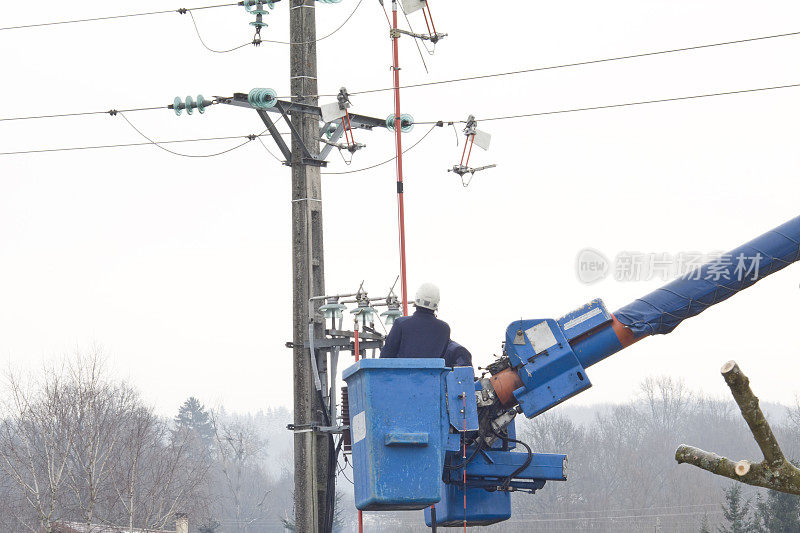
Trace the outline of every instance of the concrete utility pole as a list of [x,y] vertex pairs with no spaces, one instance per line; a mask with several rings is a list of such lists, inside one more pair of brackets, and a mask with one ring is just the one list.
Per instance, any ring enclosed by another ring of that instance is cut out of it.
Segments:
[[[294,425],[301,430],[295,433],[294,452],[295,476],[294,495],[296,532],[324,532],[328,482],[329,439],[327,435],[305,430],[313,424],[323,425],[320,404],[315,391],[313,371],[308,352],[304,347],[308,339],[309,297],[324,294],[323,238],[320,167],[309,162],[303,155],[302,144],[314,158],[319,154],[319,117],[303,113],[292,113],[292,122],[300,134],[300,139],[292,137],[292,206],[294,389]],[[318,106],[315,12],[315,0],[290,0],[290,86],[293,101]],[[327,362],[324,356],[316,361],[325,393]],[[315,324],[315,330],[324,328],[323,324]],[[317,331],[319,338],[325,332]]]

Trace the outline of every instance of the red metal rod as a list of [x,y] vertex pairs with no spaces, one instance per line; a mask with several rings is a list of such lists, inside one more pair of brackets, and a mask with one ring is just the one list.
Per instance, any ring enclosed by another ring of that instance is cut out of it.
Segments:
[[464,417],[462,439],[462,455],[465,463],[464,468],[463,476],[464,508],[464,530],[466,533],[467,527],[467,496],[466,473],[466,440],[465,436],[466,432],[466,393],[463,396],[463,411]]
[[[345,109],[345,118],[346,122],[345,133],[346,142],[350,145],[355,145],[354,137],[351,124],[349,117],[349,112]],[[348,140],[347,134],[349,130],[350,137]]]
[[469,140],[468,138],[465,142],[464,149],[463,147],[462,153],[462,157],[460,161],[460,165],[463,166],[464,164],[464,157],[466,154],[467,145]]
[[[354,343],[355,361],[358,362],[360,358],[359,354],[360,350],[359,343],[358,317],[356,316],[354,327]],[[363,520],[362,511],[358,509],[358,533],[363,533]]]
[[399,59],[399,43],[397,7],[397,0],[392,0],[393,24],[392,42],[393,50],[393,70],[395,113],[396,159],[397,183],[398,213],[400,260],[401,294],[404,315],[408,315],[407,279],[406,266],[405,241],[404,207],[403,186],[402,148],[401,131]]
[[433,35],[436,35],[436,30],[431,11],[430,12],[429,1],[424,2],[426,6],[427,7],[423,8],[423,14],[425,9],[427,9],[429,18],[430,18],[430,22],[433,29]]
[[424,8],[422,11],[425,21],[428,32],[432,37],[431,30],[428,20],[428,17]]
[[472,148],[474,143],[475,134],[474,134],[470,136],[470,142],[469,151],[467,154],[466,163],[463,165],[468,166]]
[[355,361],[358,362],[360,358],[359,337],[358,323],[358,319],[356,316],[356,320],[354,328],[354,349]]

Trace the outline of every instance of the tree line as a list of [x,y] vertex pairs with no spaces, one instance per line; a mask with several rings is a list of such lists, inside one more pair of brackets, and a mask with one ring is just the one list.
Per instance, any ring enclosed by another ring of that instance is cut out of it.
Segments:
[[0,425],[0,504],[0,531],[23,531],[55,533],[66,523],[79,523],[87,529],[110,525],[135,529],[174,530],[176,513],[189,514],[192,530],[202,533],[282,530],[281,518],[287,518],[286,509],[291,509],[290,464],[277,474],[268,472],[265,464],[268,442],[251,417],[207,410],[196,398],[188,398],[173,420],[158,416],[131,384],[110,378],[100,355],[94,354],[79,356],[46,367],[33,378],[10,373],[6,376]]

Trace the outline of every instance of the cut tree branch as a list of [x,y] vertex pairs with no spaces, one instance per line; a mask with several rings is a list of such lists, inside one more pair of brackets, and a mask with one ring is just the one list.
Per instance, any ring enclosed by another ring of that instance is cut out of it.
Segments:
[[721,369],[722,375],[764,457],[762,462],[753,462],[745,460],[736,462],[711,452],[683,444],[675,451],[676,462],[690,464],[712,473],[750,485],[762,487],[790,494],[800,495],[800,470],[786,459],[759,405],[759,401],[750,388],[749,381],[734,361],[728,361]]

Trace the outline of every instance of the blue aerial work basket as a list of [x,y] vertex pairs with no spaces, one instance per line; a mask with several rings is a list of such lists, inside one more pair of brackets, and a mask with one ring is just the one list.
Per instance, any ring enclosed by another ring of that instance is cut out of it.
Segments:
[[[466,511],[464,507],[464,490],[462,486],[450,484],[441,484],[442,497],[440,502],[435,505],[437,525],[445,527],[463,526],[465,519],[469,526],[486,526],[509,519],[511,515],[510,493],[506,491],[488,491],[480,487],[466,488]],[[426,508],[424,512],[425,522],[428,527],[432,525],[430,508]]]
[[440,500],[447,422],[447,415],[443,404],[444,374],[449,371],[441,358],[410,359],[406,358],[390,359],[363,359],[344,371],[343,378],[348,386],[348,392],[354,477],[355,505],[360,510],[416,510],[426,508]]

